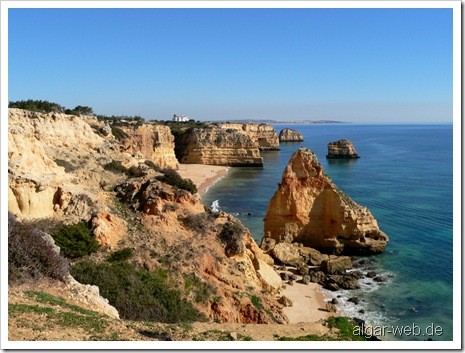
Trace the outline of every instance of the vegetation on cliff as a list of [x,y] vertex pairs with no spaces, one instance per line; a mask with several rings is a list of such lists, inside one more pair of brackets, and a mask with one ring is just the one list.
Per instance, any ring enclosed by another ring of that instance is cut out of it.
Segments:
[[34,223],[23,223],[16,220],[15,216],[9,213],[8,216],[8,279],[9,283],[15,283],[44,278],[63,279],[68,273],[69,266],[67,261],[55,251],[51,242],[47,240],[46,235],[38,229]]
[[15,108],[33,111],[51,113],[49,112],[59,113],[63,113],[71,115],[91,115],[94,113],[92,108],[87,106],[78,105],[73,109],[66,108],[57,103],[47,101],[43,100],[34,100],[30,99],[28,100],[24,100],[9,102],[9,108]]

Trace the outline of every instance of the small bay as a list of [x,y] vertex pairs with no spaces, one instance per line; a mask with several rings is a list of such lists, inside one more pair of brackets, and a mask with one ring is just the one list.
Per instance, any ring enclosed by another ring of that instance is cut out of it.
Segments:
[[[417,325],[424,329],[431,324],[442,326],[443,334],[432,338],[436,340],[452,340],[452,247],[453,243],[452,214],[452,125],[401,125],[315,124],[311,125],[276,125],[276,130],[287,127],[300,131],[306,141],[299,143],[282,143],[280,151],[261,152],[264,159],[264,168],[233,167],[229,174],[212,187],[203,197],[204,203],[209,206],[217,199],[221,210],[234,214],[250,229],[253,237],[259,244],[263,234],[263,220],[269,200],[277,189],[282,173],[292,154],[300,147],[310,148],[338,187],[360,204],[368,207],[379,222],[380,229],[387,233],[391,241],[383,254],[371,257],[372,261],[365,270],[374,270],[385,276],[387,282],[375,285],[371,283],[363,284],[361,290],[342,293],[341,308],[345,314],[359,317],[374,325]],[[361,159],[347,161],[326,159],[327,143],[344,138],[352,141]],[[425,336],[387,335],[384,339],[407,340],[426,340]],[[363,301],[357,306],[343,300],[347,296],[359,296]]]

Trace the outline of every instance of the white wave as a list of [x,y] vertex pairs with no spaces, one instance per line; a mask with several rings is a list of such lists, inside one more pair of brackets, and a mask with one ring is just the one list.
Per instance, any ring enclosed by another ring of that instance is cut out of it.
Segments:
[[213,212],[218,212],[220,211],[219,200],[216,200],[212,202],[211,207]]

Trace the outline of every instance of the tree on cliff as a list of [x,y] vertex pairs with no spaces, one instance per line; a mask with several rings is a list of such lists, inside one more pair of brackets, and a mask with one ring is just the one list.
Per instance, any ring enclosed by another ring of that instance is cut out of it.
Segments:
[[64,112],[65,108],[57,103],[40,100],[34,100],[30,99],[28,100],[23,100],[19,101],[9,102],[9,108],[16,108],[34,111],[41,112]]

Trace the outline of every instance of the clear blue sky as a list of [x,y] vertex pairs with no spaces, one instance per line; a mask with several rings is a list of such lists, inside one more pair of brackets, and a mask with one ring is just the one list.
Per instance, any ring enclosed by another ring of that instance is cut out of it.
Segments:
[[77,105],[90,105],[96,113],[138,115],[148,118],[168,119],[177,112],[199,120],[254,118],[287,120],[296,119],[329,119],[356,122],[452,122],[452,9],[117,9],[9,9],[9,100],[46,99],[72,108]]

